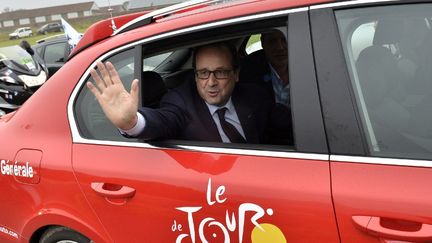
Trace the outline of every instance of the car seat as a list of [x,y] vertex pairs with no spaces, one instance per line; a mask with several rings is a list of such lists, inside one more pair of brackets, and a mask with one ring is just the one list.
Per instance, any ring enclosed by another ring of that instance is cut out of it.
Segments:
[[413,142],[409,135],[417,136],[413,131],[413,121],[418,120],[399,100],[394,94],[398,88],[397,86],[400,75],[397,65],[397,61],[388,48],[374,45],[363,50],[360,54],[356,64],[358,77],[360,86],[359,97],[363,96],[369,120],[372,126],[374,135],[376,142],[373,146],[374,151],[397,153],[401,151],[416,153],[424,153],[424,148]]
[[400,84],[400,74],[397,65],[397,60],[388,48],[381,46],[373,45],[363,50],[359,55],[356,65],[361,89],[369,115],[372,122],[378,122],[394,128],[399,131],[403,130],[407,127],[410,117],[409,112],[401,105]]
[[430,60],[431,50],[431,31],[424,17],[415,16],[403,18],[399,17],[395,18],[386,18],[379,20],[377,24],[373,43],[376,45],[389,45],[393,52],[397,58],[397,68],[399,69],[401,76],[401,88],[410,94],[421,94],[430,90],[431,86],[427,86],[429,80],[422,80],[421,78],[428,75],[422,75],[432,67],[428,63]]
[[386,45],[394,45],[398,43],[402,37],[402,30],[401,26],[403,26],[402,20],[399,18],[383,18],[378,21],[376,25],[375,32],[373,40],[373,45],[381,46]]
[[167,91],[167,89],[164,82],[162,78],[157,72],[151,71],[144,71],[142,77],[141,87],[142,95],[142,105],[145,107],[153,108],[157,108],[159,107],[159,103],[161,99]]
[[243,58],[240,63],[239,82],[241,84],[253,84],[261,86],[266,90],[270,96],[274,96],[274,94],[270,72],[270,68],[265,55],[264,50],[260,50],[256,51]]

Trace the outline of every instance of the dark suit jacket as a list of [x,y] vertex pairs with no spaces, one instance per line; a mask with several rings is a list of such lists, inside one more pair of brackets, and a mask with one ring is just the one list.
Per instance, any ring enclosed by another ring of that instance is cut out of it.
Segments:
[[[222,142],[221,138],[213,119],[204,101],[199,95],[194,81],[188,81],[177,88],[172,90],[165,95],[161,101],[160,108],[156,109],[142,107],[139,111],[146,119],[146,126],[144,130],[138,137],[145,140],[164,139],[178,139],[199,141]],[[237,84],[232,95],[232,101],[235,108],[246,137],[247,143],[265,143],[269,141],[269,130],[273,130],[273,125],[272,120],[276,117],[280,119],[286,119],[286,110],[275,109],[275,105],[271,97],[256,86],[252,85],[243,85]],[[281,125],[276,122],[276,126]]]
[[241,63],[241,67],[239,77],[240,83],[252,83],[263,86],[265,90],[269,93],[271,97],[274,97],[274,92],[272,84],[271,75],[271,70],[263,50],[258,51],[254,52],[244,58]]

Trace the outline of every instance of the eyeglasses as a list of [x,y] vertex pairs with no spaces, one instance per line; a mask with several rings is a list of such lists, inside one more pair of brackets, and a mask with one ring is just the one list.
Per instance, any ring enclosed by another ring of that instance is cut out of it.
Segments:
[[200,79],[207,79],[209,78],[211,73],[213,73],[216,79],[227,79],[232,71],[233,70],[225,69],[220,69],[212,71],[210,71],[205,69],[203,70],[196,70],[195,73],[196,77]]

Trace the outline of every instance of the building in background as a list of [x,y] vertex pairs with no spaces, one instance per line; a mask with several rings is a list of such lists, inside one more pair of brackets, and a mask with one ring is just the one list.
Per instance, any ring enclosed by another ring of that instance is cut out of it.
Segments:
[[[60,22],[61,18],[62,18],[68,21],[72,21],[78,19],[90,17],[97,15],[103,14],[106,8],[100,8],[94,1],[81,3],[64,5],[35,9],[25,9],[1,13],[0,16],[0,30],[4,30],[13,29],[26,26],[37,27],[41,26],[44,24],[52,22]],[[111,9],[115,12],[119,12],[124,10],[121,5],[117,6],[112,6]]]
[[98,21],[110,17],[111,15],[115,16],[140,11],[157,9],[185,1],[186,0],[129,0],[120,5],[116,5],[100,7],[93,1],[81,3],[34,9],[24,9],[0,13],[0,32],[8,32],[20,27],[30,27],[36,29],[47,23],[57,22],[60,23],[61,18],[72,24],[76,24],[83,21],[97,22]]
[[157,9],[165,6],[174,4],[185,1],[186,0],[129,0],[126,5],[126,9],[129,11],[145,10],[152,9]]

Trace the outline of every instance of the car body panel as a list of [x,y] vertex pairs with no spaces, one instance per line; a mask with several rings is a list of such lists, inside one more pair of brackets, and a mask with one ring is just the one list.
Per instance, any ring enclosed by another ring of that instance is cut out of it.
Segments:
[[[408,3],[412,1],[304,1],[259,0],[255,1],[229,1],[224,5],[209,6],[160,17],[146,25],[108,37],[79,50],[56,74],[17,111],[0,118],[0,159],[2,163],[0,208],[0,242],[28,242],[36,239],[48,225],[60,225],[69,227],[97,242],[207,242],[365,242],[430,241],[432,218],[430,189],[432,168],[430,160],[400,158],[396,156],[380,157],[370,151],[346,60],[334,11]],[[251,25],[261,20],[281,18],[287,28],[290,78],[292,97],[295,146],[288,146],[222,144],[190,141],[168,141],[146,142],[137,140],[121,141],[86,137],[79,128],[80,124],[75,112],[79,107],[76,102],[97,62],[130,49],[136,59],[134,77],[141,76],[143,50],[150,45],[190,45],[229,36],[227,30],[236,24]],[[13,176],[4,167],[16,162],[27,175],[32,171],[32,176]],[[265,230],[278,239],[273,241],[258,236]],[[179,38],[191,39],[189,43],[175,43]],[[213,30],[222,35],[208,35]]]
[[[228,239],[234,242],[241,242],[240,235],[247,243],[251,238],[251,232],[254,227],[252,217],[257,214],[256,222],[271,224],[279,228],[288,241],[298,241],[312,242],[322,240],[328,242],[339,242],[330,196],[328,161],[232,155],[228,154],[194,152],[159,149],[148,149],[128,147],[120,148],[107,145],[97,145],[75,144],[74,149],[74,170],[86,196],[114,239],[122,238],[125,242],[137,242],[154,241],[164,234],[164,241],[173,242],[182,234],[188,234],[187,239],[194,241],[205,240],[198,235],[202,231],[208,241],[215,242],[223,242]],[[133,196],[126,195],[121,198],[100,195],[90,185],[96,182],[104,183],[108,190],[117,190],[116,186],[126,186],[136,190]],[[213,218],[222,224],[224,229],[229,232],[225,216],[227,211],[235,218],[234,229],[228,238],[221,237],[222,230],[209,226],[205,219]],[[189,214],[178,209],[182,207],[200,207],[197,212]],[[182,225],[183,231],[172,230],[173,225]],[[194,228],[196,233],[194,238],[189,227]],[[306,231],[314,231],[314,234],[301,234]],[[241,216],[242,210],[246,210],[245,216]],[[188,220],[189,215],[193,217],[193,221]],[[213,238],[211,233],[216,233],[217,237]],[[128,225],[128,227],[119,227],[119,225]],[[220,186],[225,189],[220,193]],[[273,177],[262,177],[267,174]],[[131,224],[131,218],[136,219]],[[304,225],[300,229],[297,225]],[[113,210],[119,213],[112,214]]]
[[[371,242],[380,242],[387,237],[398,241],[419,241],[426,242],[431,240],[431,232],[426,229],[432,225],[432,210],[429,206],[432,198],[429,192],[432,175],[431,167],[421,167],[386,165],[352,162],[354,163],[338,162],[337,157],[331,162],[332,176],[332,187],[334,200],[342,241]],[[365,224],[369,228],[363,228],[353,220],[355,216],[375,217],[386,223],[383,227]],[[356,158],[357,161],[368,161],[368,159]],[[431,162],[424,161],[424,164],[432,164]],[[424,233],[419,230],[424,227]]]
[[[11,114],[13,119],[0,120],[2,137],[15,138],[3,144],[0,149],[1,160],[15,162],[16,154],[23,149],[41,151],[42,155],[40,170],[40,182],[34,185],[18,182],[11,176],[2,174],[0,178],[3,184],[1,201],[3,209],[8,211],[7,218],[3,218],[9,224],[1,226],[18,234],[19,240],[0,234],[6,240],[15,240],[15,242],[27,242],[36,230],[49,224],[63,225],[74,228],[103,242],[109,241],[102,226],[90,207],[77,184],[72,168],[71,159],[72,140],[65,110],[68,99],[67,95],[56,97],[55,102],[45,98],[47,94],[56,93],[60,90],[72,92],[73,82],[58,82],[54,81],[29,98],[35,101],[25,103],[18,112]],[[60,184],[63,190],[58,193],[53,193],[53,189]],[[67,75],[71,78],[79,78],[76,72]],[[46,121],[48,114],[58,114]],[[26,115],[29,111],[32,115],[30,120]],[[11,196],[15,200],[10,200]],[[13,208],[17,210],[9,210]]]
[[[341,7],[336,5],[332,8],[311,10],[311,28],[319,31],[313,33],[318,79],[323,107],[324,121],[328,135],[331,154],[330,159],[332,179],[332,192],[341,240],[343,242],[428,242],[432,240],[432,233],[429,229],[432,222],[432,212],[429,206],[432,199],[429,192],[432,181],[431,172],[432,161],[428,160],[403,159],[398,156],[410,156],[410,153],[402,153],[387,157],[373,155],[367,143],[367,129],[361,122],[362,111],[357,108],[360,102],[356,100],[355,89],[350,81],[351,77],[345,59],[343,45],[344,43],[338,35],[339,31],[333,10],[343,12],[348,6]],[[357,6],[372,9],[383,6],[382,2],[366,2]],[[373,21],[385,17],[378,13],[374,13],[380,16],[374,18],[373,14],[366,15],[365,20]],[[386,7],[395,6],[402,6],[407,2],[384,3]],[[357,42],[353,45],[364,46],[364,42]],[[362,38],[372,35],[369,30]],[[393,35],[398,34],[394,28],[395,33],[385,32]],[[381,8],[386,13],[393,13],[389,10],[385,11]],[[385,148],[386,144],[380,145]]]

